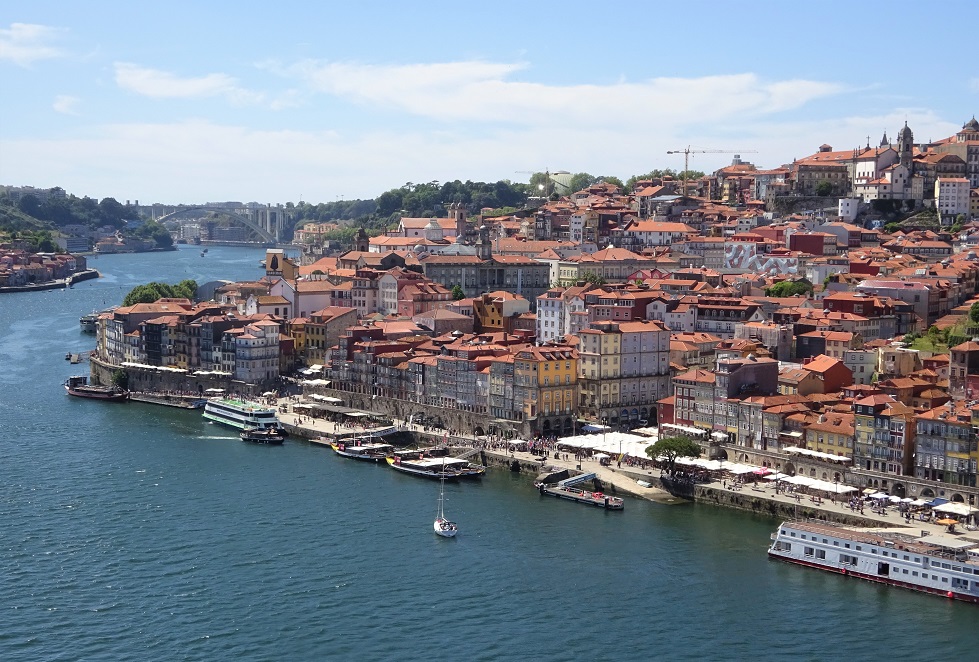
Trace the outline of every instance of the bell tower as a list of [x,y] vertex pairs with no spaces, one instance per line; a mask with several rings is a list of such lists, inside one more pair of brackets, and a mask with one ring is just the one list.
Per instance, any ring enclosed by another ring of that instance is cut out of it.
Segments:
[[911,171],[913,156],[913,134],[906,121],[904,127],[899,131],[898,138],[898,152],[901,164]]

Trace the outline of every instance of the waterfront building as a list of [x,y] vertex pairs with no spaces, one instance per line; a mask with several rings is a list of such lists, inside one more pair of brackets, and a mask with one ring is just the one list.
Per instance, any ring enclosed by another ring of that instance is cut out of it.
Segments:
[[714,437],[732,444],[740,444],[743,437],[747,437],[751,432],[739,422],[739,401],[751,395],[774,395],[777,390],[779,361],[771,358],[759,358],[753,355],[744,358],[735,358],[719,359],[717,363],[713,393],[714,409],[713,423]]
[[[844,457],[852,459],[855,440],[854,414],[850,413],[830,411],[820,415],[815,423],[811,423],[805,427],[803,439],[803,447],[813,451]],[[835,476],[831,479],[839,480],[842,476]]]
[[526,422],[524,429],[528,434],[550,434],[572,435],[577,407],[578,352],[569,346],[549,346],[544,347],[531,347],[515,352],[513,362],[514,402],[522,405],[522,420]]
[[670,332],[661,322],[652,321],[616,322],[604,321],[594,323],[579,333],[579,354],[580,412],[593,420],[603,420],[614,426],[630,424],[649,419],[655,410],[656,402],[669,394],[670,382],[669,355]]
[[916,420],[917,443],[914,465],[914,476],[936,481],[950,485],[976,486],[977,464],[979,453],[973,420],[979,416],[962,401],[949,403],[917,415]]
[[[878,473],[884,476],[901,476],[910,474],[915,448],[914,411],[890,395],[881,393],[854,400],[854,428],[855,434],[853,460],[854,468]],[[880,487],[886,487],[886,479]]]

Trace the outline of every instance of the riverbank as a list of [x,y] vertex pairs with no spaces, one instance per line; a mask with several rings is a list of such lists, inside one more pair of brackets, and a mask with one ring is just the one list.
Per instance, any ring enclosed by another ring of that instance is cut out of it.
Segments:
[[[586,459],[579,461],[569,454],[551,452],[547,458],[528,452],[484,447],[485,443],[477,439],[454,435],[446,440],[450,447],[479,450],[478,458],[483,465],[526,474],[532,478],[544,471],[567,471],[570,475],[596,473],[596,488],[615,496],[629,496],[664,504],[702,503],[750,512],[785,520],[808,519],[859,527],[884,528],[911,528],[936,534],[949,535],[945,526],[913,519],[908,523],[896,510],[885,510],[883,514],[873,513],[868,507],[862,512],[850,509],[847,500],[817,499],[811,496],[779,490],[769,481],[741,484],[722,479],[701,483],[677,483],[664,476],[658,469],[641,469],[603,465],[596,460]],[[354,435],[363,430],[356,427],[338,425],[328,421],[280,411],[279,419],[292,434],[301,438],[328,437],[336,435]],[[434,443],[445,437],[437,433],[426,433],[421,427],[401,422],[400,427],[418,437],[429,436]],[[979,532],[966,530],[956,533],[961,538],[979,541]],[[279,404],[288,408],[291,401],[284,399]]]
[[76,273],[65,279],[60,279],[49,281],[18,286],[10,286],[0,287],[0,294],[7,293],[32,292],[67,288],[75,283],[100,277],[99,271],[92,269],[88,269]]

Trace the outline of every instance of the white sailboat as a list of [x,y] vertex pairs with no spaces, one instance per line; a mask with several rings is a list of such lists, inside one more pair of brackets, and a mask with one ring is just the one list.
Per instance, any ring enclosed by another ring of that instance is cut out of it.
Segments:
[[434,530],[437,535],[449,538],[454,537],[458,531],[457,525],[453,522],[447,519],[444,514],[444,489],[445,479],[443,470],[440,480],[440,490],[438,502],[438,509],[437,516],[434,522]]

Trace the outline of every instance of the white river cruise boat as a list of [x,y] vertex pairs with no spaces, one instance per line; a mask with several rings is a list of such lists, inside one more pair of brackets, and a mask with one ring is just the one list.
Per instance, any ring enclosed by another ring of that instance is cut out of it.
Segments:
[[204,408],[203,417],[211,421],[239,429],[257,428],[262,429],[275,428],[279,427],[275,409],[258,404],[241,400],[223,397],[208,399]]
[[844,575],[974,603],[979,601],[979,542],[951,536],[931,534],[913,529],[865,529],[815,522],[784,522],[772,536],[773,542],[768,552],[771,558],[808,566]]

